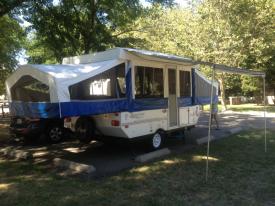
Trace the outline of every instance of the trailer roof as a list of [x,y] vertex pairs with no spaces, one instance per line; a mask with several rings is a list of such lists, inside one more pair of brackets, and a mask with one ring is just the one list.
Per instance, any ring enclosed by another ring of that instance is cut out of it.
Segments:
[[247,69],[235,67],[228,66],[226,65],[213,63],[204,61],[196,60],[192,60],[191,58],[180,56],[167,54],[153,51],[142,50],[127,48],[122,48],[127,51],[138,55],[139,56],[149,56],[154,57],[159,59],[163,59],[167,60],[180,62],[187,63],[191,65],[199,65],[197,64],[205,65],[213,67],[217,71],[230,73],[241,74],[257,77],[257,76],[261,77],[265,77],[265,72],[255,71]]
[[153,51],[129,48],[123,48],[117,47],[103,52],[99,52],[91,54],[84,55],[72,57],[67,57],[63,59],[63,64],[84,64],[91,63],[113,59],[126,59],[130,57],[126,54],[131,54],[139,57],[145,59],[155,61],[178,63],[191,66],[194,65],[200,65],[198,64],[210,66],[214,68],[218,71],[231,73],[248,75],[253,76],[257,76],[264,77],[265,73],[263,72],[250,70],[242,68],[227,66],[228,65],[219,64],[203,61],[197,60],[193,60],[192,58],[181,56]]
[[131,53],[139,56],[140,57],[151,57],[163,60],[175,61],[180,63],[184,63],[186,64],[193,65],[198,64],[197,62],[192,60],[192,59],[188,57],[180,56],[169,54],[167,54],[159,52],[146,50],[142,50],[129,48],[121,48],[124,50]]

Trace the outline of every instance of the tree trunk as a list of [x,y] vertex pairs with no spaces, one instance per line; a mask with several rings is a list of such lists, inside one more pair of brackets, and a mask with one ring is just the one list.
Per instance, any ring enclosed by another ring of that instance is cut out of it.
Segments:
[[84,54],[89,54],[89,53],[93,47],[93,45],[91,45],[96,43],[92,41],[95,39],[95,32],[97,13],[98,5],[98,0],[90,0],[89,3],[90,4],[89,9],[90,11],[87,17],[87,21],[85,25],[83,25],[82,36],[83,34],[84,41],[83,39],[84,45]]
[[222,109],[224,110],[228,110],[227,109],[225,94],[224,79],[224,74],[221,74],[219,79],[218,80],[220,84],[221,96]]

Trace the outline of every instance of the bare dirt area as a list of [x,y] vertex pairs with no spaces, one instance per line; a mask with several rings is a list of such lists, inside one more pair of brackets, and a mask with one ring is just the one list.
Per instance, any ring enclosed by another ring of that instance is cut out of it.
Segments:
[[6,123],[0,123],[0,145],[5,144],[9,141],[9,125]]

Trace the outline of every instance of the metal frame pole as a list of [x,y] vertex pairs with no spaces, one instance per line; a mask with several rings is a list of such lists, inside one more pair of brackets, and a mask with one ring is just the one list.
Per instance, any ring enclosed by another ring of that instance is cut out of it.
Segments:
[[206,168],[206,174],[205,178],[206,182],[208,181],[208,177],[209,163],[209,156],[210,146],[211,130],[211,121],[213,102],[213,87],[215,71],[215,66],[213,66],[212,71],[211,89],[211,93],[210,108],[209,122],[208,127],[208,136],[207,147],[207,151]]
[[265,83],[265,76],[263,76],[263,85],[264,89],[263,87],[264,97],[264,128],[265,142],[265,152],[267,152],[267,144],[266,129],[266,123],[267,125],[266,116],[266,98]]

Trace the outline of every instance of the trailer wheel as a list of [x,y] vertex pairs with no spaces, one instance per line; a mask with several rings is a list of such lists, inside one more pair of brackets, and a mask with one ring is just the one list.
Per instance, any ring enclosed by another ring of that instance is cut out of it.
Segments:
[[80,142],[87,143],[89,143],[94,135],[95,127],[93,123],[90,119],[86,118],[81,118],[77,120],[75,132],[76,136]]
[[64,136],[64,128],[62,126],[58,125],[50,125],[47,130],[47,134],[48,140],[52,143],[57,143],[61,142]]
[[166,134],[162,131],[158,131],[155,133],[154,134],[151,139],[151,148],[154,150],[156,150],[162,147],[164,141],[165,135]]

